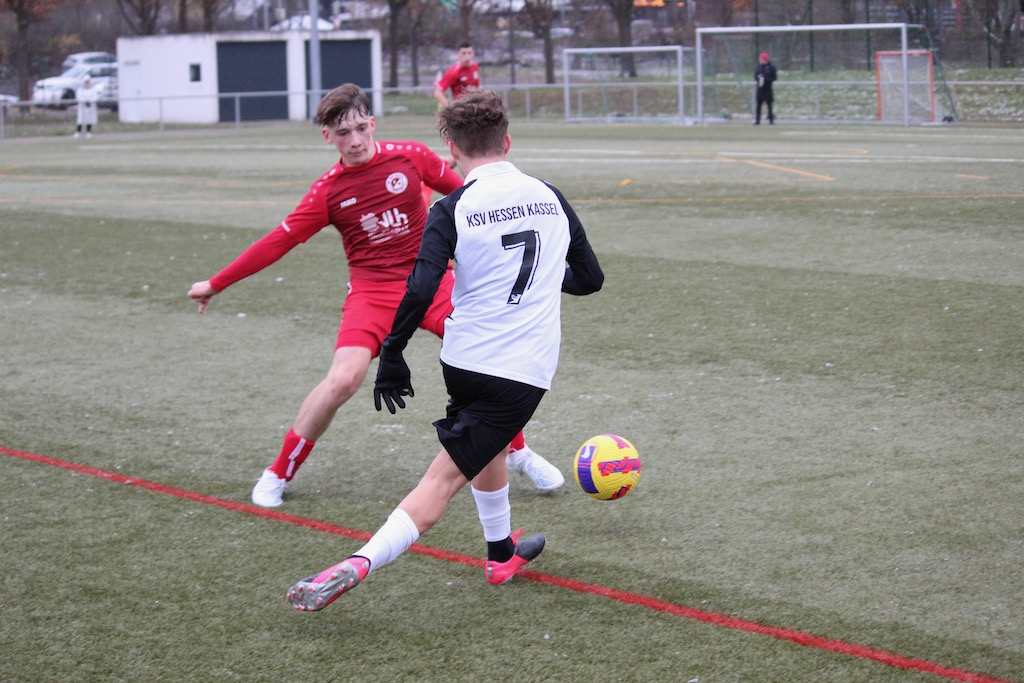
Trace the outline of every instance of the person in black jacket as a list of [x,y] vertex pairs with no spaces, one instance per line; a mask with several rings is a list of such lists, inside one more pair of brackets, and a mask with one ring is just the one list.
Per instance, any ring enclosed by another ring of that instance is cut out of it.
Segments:
[[756,88],[756,108],[755,125],[760,125],[762,104],[767,103],[767,119],[770,125],[774,123],[773,106],[773,95],[772,84],[776,79],[776,67],[769,61],[769,56],[767,52],[759,54],[759,64],[755,72]]

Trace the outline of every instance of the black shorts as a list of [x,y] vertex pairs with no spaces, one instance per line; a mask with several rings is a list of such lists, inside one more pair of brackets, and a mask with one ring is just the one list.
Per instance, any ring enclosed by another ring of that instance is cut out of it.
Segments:
[[537,387],[511,380],[456,368],[442,362],[443,375],[450,398],[446,417],[433,423],[437,431],[439,440],[463,474],[471,480],[502,451],[530,420],[546,391]]

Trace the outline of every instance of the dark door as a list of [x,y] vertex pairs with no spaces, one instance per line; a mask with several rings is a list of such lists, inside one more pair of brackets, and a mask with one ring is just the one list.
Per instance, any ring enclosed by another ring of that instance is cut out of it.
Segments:
[[[218,90],[221,96],[219,102],[219,121],[232,122],[236,120],[236,98],[230,95],[237,93],[268,92],[287,92],[287,70],[286,43],[282,41],[265,41],[261,42],[221,42],[217,44]],[[262,96],[244,96],[237,99],[241,121],[284,119],[289,119],[287,94]]]
[[[371,40],[320,40],[322,86],[325,93],[344,83],[354,83],[367,91],[373,87],[372,72]],[[309,62],[309,44],[307,40],[306,45],[307,79],[307,89],[311,90]]]

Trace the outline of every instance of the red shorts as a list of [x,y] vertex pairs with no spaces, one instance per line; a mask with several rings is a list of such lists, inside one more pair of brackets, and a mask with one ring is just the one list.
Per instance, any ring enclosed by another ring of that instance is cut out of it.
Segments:
[[[357,346],[370,349],[373,357],[378,356],[383,341],[391,330],[397,309],[406,291],[405,280],[379,282],[362,280],[350,282],[349,289],[342,311],[335,349],[348,346]],[[449,268],[443,277],[435,297],[419,328],[430,331],[439,337],[443,336],[444,322],[452,311],[451,296],[454,283],[454,272]]]

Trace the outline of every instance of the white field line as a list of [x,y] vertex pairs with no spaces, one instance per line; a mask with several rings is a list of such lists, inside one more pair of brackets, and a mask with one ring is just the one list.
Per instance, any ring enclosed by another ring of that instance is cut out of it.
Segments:
[[[591,164],[597,162],[617,163],[624,158],[655,164],[692,164],[721,163],[725,158],[789,160],[820,160],[834,162],[865,163],[970,163],[1023,164],[1024,158],[929,156],[924,155],[902,156],[869,156],[868,150],[858,149],[843,153],[805,153],[742,151],[701,152],[693,153],[681,152],[676,157],[674,152],[654,152],[642,150],[614,150],[595,148],[566,149],[550,148],[516,148],[514,142],[509,158],[534,163]],[[115,144],[81,145],[82,151],[105,151],[118,152],[148,150],[172,152],[181,151],[312,151],[332,152],[332,147],[323,145],[225,144],[208,145],[200,144],[179,145],[158,143],[154,144]],[[447,155],[447,149],[432,150],[443,156]]]
[[[720,158],[684,158],[670,159],[655,157],[634,157],[627,161],[664,165],[676,165],[726,163],[733,160],[754,159],[771,159],[775,161],[816,161],[832,163],[871,164],[945,164],[953,163],[968,164],[984,163],[1001,164],[1024,164],[1024,159],[969,157],[926,157],[922,156],[908,157],[873,157],[830,155],[790,155],[782,154],[729,152],[717,154]],[[514,162],[575,164],[622,163],[624,159],[613,157],[537,157],[518,154],[513,151],[508,157]]]

